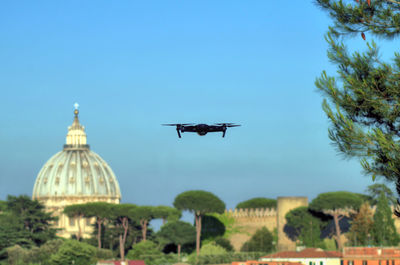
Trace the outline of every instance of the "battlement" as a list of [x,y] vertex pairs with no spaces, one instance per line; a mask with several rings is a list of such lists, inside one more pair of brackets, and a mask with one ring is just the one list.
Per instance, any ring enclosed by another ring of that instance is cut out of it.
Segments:
[[225,210],[225,213],[232,217],[237,218],[245,218],[252,217],[254,218],[273,217],[277,215],[277,213],[276,209],[272,208],[266,208],[246,209],[241,209],[243,208],[237,209],[238,208],[234,209],[229,209]]

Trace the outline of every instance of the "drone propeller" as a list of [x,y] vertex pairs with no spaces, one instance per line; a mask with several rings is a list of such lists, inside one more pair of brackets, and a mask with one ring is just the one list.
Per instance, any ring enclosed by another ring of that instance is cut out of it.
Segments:
[[185,124],[162,124],[162,126],[180,126],[193,125],[193,123],[189,123]]
[[228,127],[235,127],[242,126],[237,124],[231,123],[216,123],[216,125],[218,125]]

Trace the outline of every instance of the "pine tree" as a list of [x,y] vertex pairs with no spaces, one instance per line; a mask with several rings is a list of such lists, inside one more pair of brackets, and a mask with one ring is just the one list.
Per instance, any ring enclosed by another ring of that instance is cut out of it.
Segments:
[[368,245],[373,242],[370,242],[370,238],[373,228],[374,223],[373,218],[373,212],[368,202],[366,202],[361,205],[360,209],[356,215],[351,223],[351,227],[349,233],[346,235],[350,242],[354,246],[363,246]]
[[392,212],[387,199],[385,195],[382,193],[378,200],[378,202],[375,213],[373,218],[374,220],[373,233],[375,244],[379,246],[396,246],[399,242],[399,235],[398,235],[395,227],[394,220],[392,217]]
[[[332,124],[328,135],[339,151],[347,157],[358,157],[366,174],[371,175],[374,180],[377,175],[383,177],[387,180],[396,182],[398,194],[400,194],[400,93],[399,85],[400,65],[400,54],[396,52],[392,63],[387,63],[381,60],[376,43],[373,40],[369,42],[372,36],[389,39],[395,39],[400,33],[400,0],[369,0],[365,1],[341,0],[316,0],[316,4],[328,13],[334,22],[326,36],[329,46],[328,57],[337,67],[338,77],[329,76],[325,71],[316,81],[316,85],[325,98],[323,108]],[[343,42],[348,37],[361,35],[362,39],[366,40],[364,52],[355,51],[352,55]]]

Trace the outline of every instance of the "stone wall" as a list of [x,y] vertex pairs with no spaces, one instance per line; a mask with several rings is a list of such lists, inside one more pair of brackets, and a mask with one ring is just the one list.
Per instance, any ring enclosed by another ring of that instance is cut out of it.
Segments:
[[231,210],[231,209],[224,212],[230,217],[232,217],[235,219],[235,223],[233,229],[239,232],[232,234],[229,238],[231,243],[236,250],[240,250],[241,246],[255,233],[255,231],[265,226],[272,232],[276,227],[276,218],[277,214],[275,209],[237,209]]
[[301,206],[308,206],[308,201],[307,197],[278,197],[277,202],[277,209],[241,209],[227,210],[226,214],[235,219],[234,229],[239,231],[232,234],[229,238],[231,243],[236,250],[240,250],[241,246],[259,229],[265,227],[272,232],[277,228],[278,238],[278,242],[275,242],[279,250],[284,250],[295,249],[295,243],[289,239],[283,231],[283,227],[285,226],[286,222],[285,216],[288,211]]
[[[272,232],[277,228],[278,236],[277,248],[279,251],[288,250],[295,250],[295,242],[289,239],[283,230],[286,223],[285,214],[295,208],[302,206],[308,206],[308,197],[277,197],[277,209],[230,209],[225,211],[225,214],[236,219],[233,228],[236,232],[229,237],[231,243],[236,250],[240,250],[241,246],[255,233],[255,231],[263,227],[267,228]],[[396,229],[400,234],[400,218],[393,215],[395,222]],[[345,243],[348,239],[342,234],[342,242]],[[374,212],[376,207],[371,207]],[[392,212],[394,210],[392,206]]]

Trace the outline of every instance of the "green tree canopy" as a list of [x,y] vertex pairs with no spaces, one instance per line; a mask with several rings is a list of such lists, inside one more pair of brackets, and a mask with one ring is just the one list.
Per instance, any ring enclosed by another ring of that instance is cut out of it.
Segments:
[[50,259],[50,263],[56,265],[61,265],[70,264],[81,265],[94,264],[96,261],[96,248],[88,244],[74,240],[66,240],[58,249],[57,253],[53,254]]
[[371,197],[371,203],[372,205],[376,205],[381,194],[382,193],[387,197],[390,204],[392,205],[396,205],[397,202],[396,197],[391,189],[384,184],[380,183],[376,183],[367,187],[366,191]]
[[274,250],[273,237],[272,233],[265,227],[260,228],[262,229],[257,230],[253,236],[246,242],[245,242],[241,248],[241,251],[246,252],[263,252],[267,253],[272,251]]
[[180,194],[176,197],[173,204],[177,209],[182,210],[186,210],[191,212],[195,214],[196,232],[196,252],[199,256],[200,248],[200,244],[201,226],[202,216],[208,213],[223,213],[225,209],[225,203],[212,193],[206,191],[198,190],[193,190],[191,191],[187,191]]
[[238,203],[236,207],[236,208],[241,209],[239,208],[246,209],[267,208],[274,208],[274,210],[277,206],[277,202],[275,199],[271,199],[267,198],[257,197],[258,198],[254,198]]
[[24,195],[18,196],[19,197],[9,195],[7,198],[7,205],[5,213],[9,213],[15,216],[14,223],[22,223],[25,229],[29,232],[29,236],[25,238],[30,241],[35,245],[39,246],[47,241],[55,238],[56,229],[51,228],[52,224],[57,218],[51,216],[51,213],[46,212],[44,206],[39,201],[35,200],[31,200],[28,196]]
[[378,199],[378,201],[375,213],[373,217],[373,234],[376,245],[381,246],[396,246],[399,242],[399,236],[396,229],[392,216],[392,212],[390,208],[388,200],[383,192]]
[[0,199],[0,213],[6,210],[7,206],[7,202],[5,201],[1,201]]
[[162,252],[155,243],[149,240],[145,241],[142,241],[132,246],[132,249],[128,252],[127,257],[127,259],[136,260],[144,260],[146,265],[147,264],[158,264],[157,261],[160,257],[164,256]]
[[295,238],[301,240],[304,246],[309,247],[320,247],[324,244],[321,238],[320,239],[321,234],[321,230],[325,224],[321,220],[313,215],[307,207],[303,206],[294,209],[290,211],[284,216],[287,221],[287,225],[294,228],[296,232]]
[[197,215],[203,215],[209,213],[223,213],[225,209],[225,203],[216,196],[210,192],[199,190],[193,190],[191,191],[187,191],[180,194],[175,198],[173,205],[179,210],[186,210],[196,214]]
[[129,215],[132,219],[136,220],[140,223],[142,231],[142,237],[145,242],[146,240],[147,228],[149,223],[156,215],[156,209],[158,208],[151,206],[138,206],[131,210],[130,209]]
[[213,215],[204,215],[202,219],[202,223],[201,236],[202,240],[215,238],[220,237],[224,235],[226,230],[225,226],[218,218]]
[[196,229],[191,224],[181,221],[170,221],[161,227],[160,231],[158,233],[160,237],[164,238],[170,243],[177,245],[178,249],[178,255],[180,258],[181,246],[188,243],[190,243],[195,242],[196,238]]
[[230,252],[230,251],[234,251],[234,249],[231,243],[227,238],[221,237],[216,237],[214,240],[215,244],[222,247],[226,250]]
[[157,219],[162,219],[164,225],[166,222],[167,221],[175,221],[180,219],[182,215],[181,211],[180,211],[177,209],[172,207],[166,206],[161,205],[154,208],[154,218]]
[[102,245],[101,240],[102,226],[106,220],[112,220],[113,217],[112,204],[104,202],[91,202],[85,204],[85,209],[84,216],[88,218],[93,217],[97,218],[96,219],[97,229],[97,234],[98,248],[100,249]]
[[16,245],[24,246],[29,247],[35,244],[30,240],[31,235],[27,229],[25,229],[24,224],[21,219],[14,215],[10,213],[1,213],[0,216],[0,261],[7,258],[7,253],[6,248]]
[[[387,0],[357,1],[329,0],[317,0],[316,4],[328,13],[334,22],[326,36],[328,44],[328,58],[337,68],[337,76],[330,76],[324,71],[315,83],[317,88],[321,91],[324,98],[323,108],[332,124],[329,130],[329,136],[339,151],[346,157],[359,159],[366,175],[371,175],[373,180],[377,176],[396,183],[398,195],[400,193],[400,119],[400,96],[398,82],[398,78],[400,74],[400,54],[396,52],[391,63],[384,62],[379,54],[377,46],[373,40],[362,45],[363,51],[350,52],[344,42],[348,36],[361,36],[365,40],[371,36],[376,36],[381,38],[392,39],[399,36],[400,30],[400,1]],[[400,216],[400,212],[396,213]]]
[[69,205],[65,207],[63,212],[70,218],[75,218],[77,222],[78,228],[77,240],[80,241],[82,234],[81,227],[80,222],[81,224],[81,220],[85,215],[88,209],[86,204],[72,204],[74,205]]
[[336,233],[335,238],[339,249],[341,250],[343,247],[340,236],[341,236],[341,232],[339,223],[341,219],[345,216],[349,216],[349,214],[353,213],[358,210],[362,203],[365,196],[360,195],[360,194],[343,191],[339,191],[337,192],[329,192],[320,194],[310,203],[309,208],[314,211],[321,212],[327,214],[332,215],[335,225],[335,229]]
[[118,231],[118,235],[120,250],[120,256],[123,261],[125,258],[126,239],[127,239],[129,228],[129,222],[131,218],[132,220],[132,213],[133,211],[137,206],[133,204],[126,203],[124,204],[119,204],[111,205],[110,210],[111,212],[111,216]]

